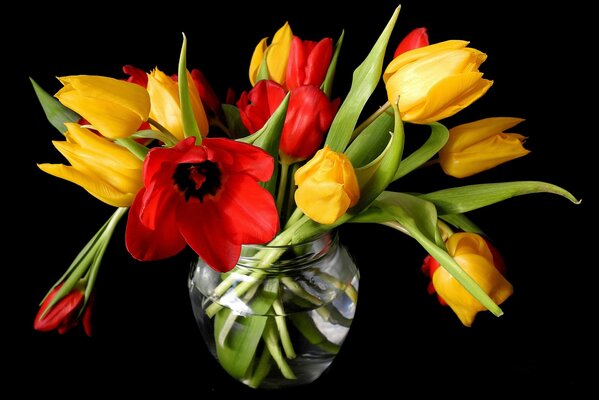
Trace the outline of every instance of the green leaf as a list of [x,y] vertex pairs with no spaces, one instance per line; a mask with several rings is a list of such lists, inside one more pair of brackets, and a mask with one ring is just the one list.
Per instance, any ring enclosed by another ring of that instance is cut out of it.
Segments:
[[374,160],[384,150],[388,143],[390,138],[389,132],[393,129],[394,119],[393,113],[384,112],[380,115],[369,125],[361,133],[350,145],[345,152],[355,168],[360,168]]
[[440,216],[441,219],[459,229],[465,232],[471,232],[476,233],[481,235],[485,235],[483,231],[473,222],[463,214],[449,214]]
[[401,8],[397,6],[390,20],[370,52],[366,58],[354,72],[350,90],[345,100],[338,111],[329,131],[325,144],[335,151],[342,152],[346,149],[359,117],[364,106],[378,84],[381,75],[384,56],[387,44]]
[[49,94],[31,78],[29,78],[39,101],[49,122],[60,132],[63,134],[67,131],[65,123],[74,122],[78,122],[80,116],[63,105],[55,98]]
[[196,144],[200,145],[202,140],[202,136],[196,121],[191,103],[189,92],[186,62],[187,39],[184,33],[183,35],[183,42],[181,50],[178,68],[178,82],[179,96],[181,111],[181,115],[184,133],[186,137],[196,136]]
[[431,134],[427,141],[417,150],[401,162],[393,180],[394,181],[408,174],[429,160],[444,146],[448,139],[449,135],[448,129],[440,123],[430,124],[431,130]]
[[571,193],[560,187],[552,184],[536,181],[517,181],[511,182],[481,184],[458,187],[442,190],[417,196],[433,203],[434,203],[438,210],[439,214],[450,214],[463,213],[483,207],[517,196],[535,193],[550,193],[559,195],[564,197],[576,204],[581,203]]
[[225,117],[227,127],[234,138],[239,138],[248,136],[249,132],[243,123],[240,116],[240,111],[236,106],[228,104],[222,104],[221,108]]
[[355,169],[360,187],[360,198],[357,204],[353,208],[349,210],[349,214],[356,214],[360,211],[365,208],[381,194],[387,187],[391,183],[400,163],[404,144],[404,128],[402,123],[397,105],[393,105],[395,113],[395,124],[394,131],[391,135],[391,139],[384,150],[378,157],[368,164],[360,168]]
[[147,147],[137,142],[131,138],[120,138],[115,140],[115,144],[116,143],[121,146],[126,148],[134,155],[138,158],[143,161],[149,150]]
[[326,76],[321,86],[321,89],[325,94],[329,99],[331,96],[333,83],[340,50],[342,46],[344,37],[344,29],[342,32],[335,46],[335,50],[328,68]]
[[463,287],[485,307],[498,317],[503,314],[501,309],[459,265],[446,251],[440,239],[437,227],[437,215],[434,205],[427,201],[404,193],[385,192],[372,204],[392,216],[394,220],[387,224],[393,226],[392,222],[396,222],[421,244],[423,248],[441,264]]
[[138,131],[130,137],[134,138],[138,138],[153,139],[161,141],[167,146],[170,147],[175,146],[179,141],[171,134],[165,131],[166,132],[155,130],[150,129]]
[[251,301],[252,316],[241,316],[233,314],[230,308],[223,308],[215,315],[214,330],[217,355],[221,366],[232,376],[241,380],[246,374],[253,360],[268,319],[266,315],[270,309],[278,293],[278,281],[271,279],[263,284],[262,289]]

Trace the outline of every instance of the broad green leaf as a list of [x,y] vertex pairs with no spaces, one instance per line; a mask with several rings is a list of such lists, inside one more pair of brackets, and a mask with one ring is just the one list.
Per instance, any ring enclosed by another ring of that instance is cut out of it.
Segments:
[[464,213],[499,202],[517,196],[535,193],[550,193],[559,195],[564,197],[576,204],[581,203],[571,193],[558,186],[544,182],[534,181],[517,181],[511,182],[481,184],[451,188],[417,196],[435,204],[439,213],[443,215],[448,214]]
[[408,174],[429,160],[444,146],[448,139],[449,135],[448,129],[440,123],[430,124],[431,130],[431,134],[427,141],[422,146],[409,156],[402,161],[394,177],[393,181],[394,181]]
[[394,175],[398,168],[402,155],[404,143],[404,128],[396,105],[394,105],[395,117],[395,123],[394,132],[390,134],[391,139],[383,151],[378,157],[368,164],[355,170],[360,186],[360,198],[357,204],[353,208],[349,210],[350,214],[356,214],[360,211],[365,208],[381,194],[393,180]]
[[440,216],[441,219],[465,232],[471,232],[476,233],[481,235],[485,235],[483,231],[473,222],[463,214],[449,214]]
[[49,122],[60,132],[63,134],[68,130],[64,124],[70,122],[78,122],[80,116],[63,105],[55,98],[49,94],[31,78],[29,78],[39,101]]
[[355,168],[360,168],[374,160],[385,148],[389,142],[390,136],[389,134],[393,128],[394,121],[394,117],[393,113],[384,112],[380,115],[357,136],[355,140],[350,145],[345,152]]
[[326,76],[321,86],[321,89],[325,94],[329,99],[331,96],[333,83],[339,54],[343,43],[344,36],[344,32],[343,30],[335,46],[335,50],[328,68]]
[[228,104],[222,104],[221,106],[223,113],[225,117],[227,127],[233,139],[245,137],[249,135],[249,131],[248,130],[243,123],[240,116],[240,111],[236,106]]
[[196,145],[200,145],[202,140],[202,136],[196,121],[190,99],[187,73],[186,60],[187,40],[185,34],[183,34],[183,42],[181,50],[178,68],[178,78],[179,98],[180,102],[182,123],[185,136],[186,137],[196,136]]
[[381,75],[384,56],[387,44],[401,8],[397,7],[390,20],[370,52],[366,58],[354,72],[350,90],[345,100],[338,111],[329,131],[325,144],[335,151],[342,152],[346,149],[359,117],[364,106],[378,84]]
[[439,235],[436,227],[437,215],[434,205],[417,197],[402,193],[385,192],[372,205],[380,208],[385,212],[392,216],[395,222],[399,223],[401,228],[406,230],[410,236],[419,242],[425,250],[439,262],[467,291],[496,316],[504,314],[500,308],[460,266],[446,251],[439,241]]
[[[278,293],[278,282],[272,279],[263,284],[262,288],[252,300],[251,307],[253,315],[247,316],[232,315],[231,309],[223,308],[215,315],[214,330],[217,355],[220,363],[229,374],[238,379],[242,379],[246,374],[253,360],[268,319],[266,315],[270,309]],[[225,330],[225,337],[220,338]]]

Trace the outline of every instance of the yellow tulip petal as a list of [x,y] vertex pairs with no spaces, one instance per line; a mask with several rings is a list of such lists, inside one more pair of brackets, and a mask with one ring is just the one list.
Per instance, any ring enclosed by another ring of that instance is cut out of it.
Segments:
[[[148,83],[147,88],[151,101],[151,106],[150,117],[164,127],[178,139],[183,140],[185,136],[182,122],[180,104],[178,84],[170,77],[156,68],[148,76]],[[192,107],[197,124],[203,136],[208,135],[208,121],[196,87],[192,84],[189,84],[189,91]],[[188,82],[192,82],[190,75],[188,75]]]
[[38,167],[43,171],[49,174],[66,180],[76,184],[82,187],[92,195],[107,204],[117,207],[127,207],[131,205],[135,197],[135,193],[123,193],[117,190],[113,187],[100,179],[96,177],[86,175],[78,171],[74,168],[60,164],[39,164]]
[[121,146],[109,141],[85,128],[83,128],[79,125],[74,123],[66,123],[67,129],[66,137],[69,143],[77,144],[85,151],[91,154],[96,154],[97,156],[105,158],[107,163],[114,164],[126,169],[140,169],[141,161],[127,149]]
[[444,151],[460,152],[476,143],[498,134],[517,125],[524,120],[520,118],[502,117],[496,117],[494,118],[488,118],[465,124],[450,129],[450,135],[448,141],[444,147]]
[[150,108],[150,104],[147,92],[142,86],[121,80],[108,77],[84,75],[61,77],[58,79],[66,86],[56,94],[57,98],[64,91],[77,91],[85,94],[86,97],[102,99],[120,106],[133,112],[142,120],[146,120],[148,116]]
[[470,42],[458,40],[449,40],[446,41],[426,46],[408,51],[395,58],[387,67],[383,75],[384,82],[386,83],[391,76],[401,68],[415,61],[439,52],[439,51],[461,49],[466,47]]
[[484,95],[494,82],[482,78],[482,73],[473,72],[447,77],[433,86],[425,98],[423,104],[412,108],[402,116],[403,120],[409,122],[423,124],[435,122],[451,116],[465,108]]
[[293,34],[290,26],[287,21],[274,35],[272,43],[266,50],[266,58],[270,79],[282,85],[285,83],[286,71]]
[[258,44],[255,49],[252,56],[250,63],[249,72],[249,78],[252,86],[256,85],[256,79],[262,62],[264,58],[264,54],[267,48],[267,38],[263,38]]
[[[484,257],[477,254],[464,254],[453,258],[457,262],[497,304],[501,304],[512,294],[513,290],[512,286],[501,274],[489,260]],[[471,326],[477,313],[486,309],[483,305],[478,302],[473,296],[468,293],[464,287],[453,278],[444,268],[440,267],[435,272],[433,276],[433,284],[440,297],[449,305],[459,318],[464,325]]]
[[298,206],[306,215],[315,221],[324,224],[332,224],[342,215],[346,212],[350,205],[351,200],[344,190],[343,185],[338,183],[330,182],[318,182],[315,180],[307,180],[295,193],[295,199]]

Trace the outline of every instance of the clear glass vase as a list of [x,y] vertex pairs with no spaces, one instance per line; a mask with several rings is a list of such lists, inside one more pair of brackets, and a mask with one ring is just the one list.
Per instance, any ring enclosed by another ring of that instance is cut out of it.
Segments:
[[356,310],[359,275],[358,269],[345,247],[340,246],[336,232],[329,232],[305,243],[281,247],[254,245],[243,246],[240,259],[232,271],[222,274],[213,270],[200,259],[192,268],[189,281],[189,289],[193,310],[201,332],[211,352],[230,375],[253,388],[278,388],[309,383],[315,380],[329,367],[348,333]]

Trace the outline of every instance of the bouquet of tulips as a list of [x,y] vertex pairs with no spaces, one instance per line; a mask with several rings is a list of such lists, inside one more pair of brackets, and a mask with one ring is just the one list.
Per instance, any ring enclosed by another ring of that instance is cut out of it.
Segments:
[[[427,254],[422,268],[431,278],[430,292],[436,292],[442,304],[449,305],[464,325],[471,326],[478,311],[488,310],[498,316],[502,314],[499,305],[513,293],[500,254],[465,213],[520,195],[543,192],[557,194],[577,203],[575,197],[562,188],[545,182],[523,181],[469,185],[422,193],[388,191],[391,184],[421,167],[440,165],[444,173],[462,179],[527,154],[521,134],[504,133],[522,121],[518,118],[490,117],[449,129],[440,122],[467,107],[489,91],[493,82],[484,78],[480,68],[487,56],[459,39],[430,44],[425,28],[415,29],[399,43],[390,61],[385,61],[389,39],[399,14],[399,6],[361,64],[355,69],[350,90],[342,99],[331,96],[339,52],[343,51],[343,33],[335,43],[330,37],[316,42],[301,40],[286,23],[271,39],[260,40],[251,58],[249,69],[251,89],[237,98],[231,91],[222,103],[199,69],[187,70],[187,43],[184,37],[176,76],[166,74],[157,68],[148,73],[125,65],[126,79],[85,75],[60,77],[61,88],[53,97],[31,81],[48,119],[64,138],[52,143],[71,165],[39,164],[41,171],[72,182],[116,210],[78,254],[44,299],[34,322],[35,330],[64,332],[81,322],[87,334],[92,334],[90,321],[94,284],[105,252],[119,220],[128,212],[125,239],[127,249],[134,258],[143,261],[166,259],[189,247],[214,270],[225,273],[235,267],[243,244],[265,244],[281,246],[299,244],[346,223],[378,223],[399,230],[420,243]],[[370,116],[359,120],[363,110],[379,83],[385,85],[388,100]],[[404,142],[411,139],[410,125],[428,125],[429,136],[420,147],[405,155]]]

